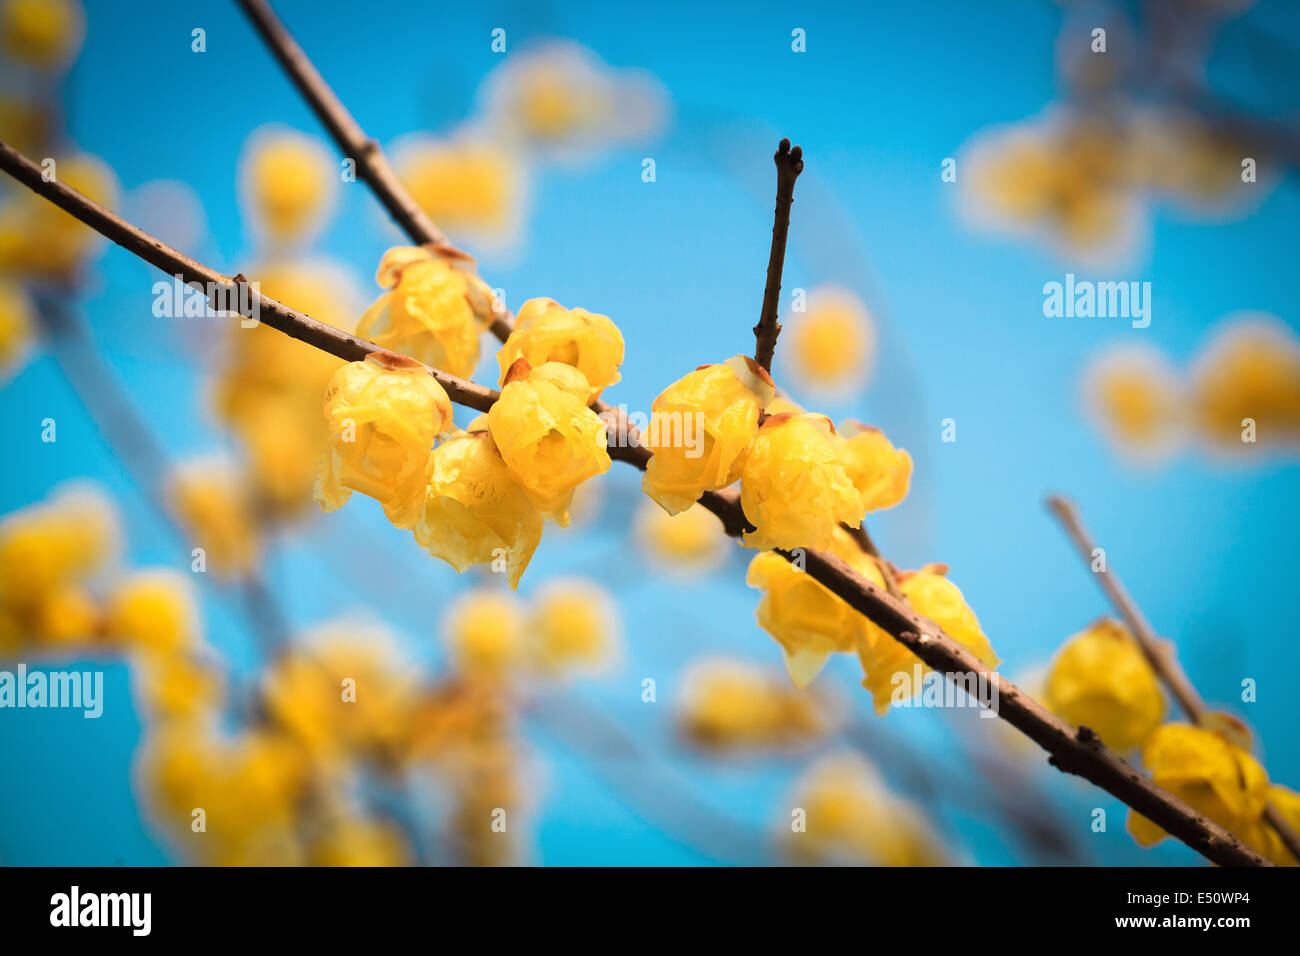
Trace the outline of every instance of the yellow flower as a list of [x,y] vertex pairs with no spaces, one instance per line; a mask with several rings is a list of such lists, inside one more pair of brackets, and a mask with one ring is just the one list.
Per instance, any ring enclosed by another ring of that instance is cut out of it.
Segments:
[[[91,252],[101,244],[99,234],[44,198],[26,190],[13,193],[0,204],[0,270],[57,282],[70,281]],[[58,181],[77,190],[101,205],[111,208],[116,205],[118,186],[114,172],[100,158],[84,154],[55,157],[51,168]]]
[[922,815],[915,808],[887,790],[873,767],[855,753],[840,753],[821,758],[801,777],[789,802],[793,810],[802,811],[803,829],[791,829],[790,814],[783,814],[784,848],[796,861],[807,864],[839,864],[889,866],[934,866],[952,863]]
[[896,449],[880,429],[853,421],[846,421],[841,424],[835,443],[846,472],[861,495],[864,512],[870,512],[892,507],[902,501],[908,493],[912,471],[912,459],[904,449]]
[[338,369],[326,391],[325,412],[332,440],[317,481],[315,498],[325,511],[332,511],[344,504],[355,490],[380,501],[390,521],[399,527],[412,528],[419,519],[428,482],[429,459],[435,438],[452,424],[452,404],[443,388],[418,361],[390,353],[378,352]]
[[573,366],[583,372],[590,386],[587,402],[595,400],[605,388],[620,381],[619,367],[624,358],[624,342],[620,331],[608,317],[578,308],[569,310],[550,299],[536,298],[527,301],[518,311],[514,329],[498,352],[502,385],[514,361],[524,357],[534,368],[550,361]]
[[490,564],[493,570],[505,571],[510,588],[514,590],[540,542],[544,521],[523,488],[515,481],[486,431],[465,432],[440,444],[431,455],[428,488],[414,532],[417,542],[433,556],[445,560],[461,574],[475,564]]
[[[227,350],[213,392],[216,415],[235,429],[247,453],[257,506],[281,517],[292,516],[310,503],[318,465],[329,443],[329,430],[321,412],[321,398],[332,375],[344,364],[341,360],[261,324],[250,328],[232,320],[227,333]],[[355,277],[342,268],[325,260],[265,263],[250,270],[264,293],[338,329],[350,329],[362,298]]]
[[240,160],[242,196],[246,207],[246,213],[274,243],[289,243],[308,239],[323,225],[333,204],[338,177],[331,153],[319,139],[285,127],[267,126],[255,130],[249,137]]
[[30,156],[36,154],[48,140],[49,118],[42,110],[18,97],[0,92],[0,138],[18,150]]
[[475,273],[475,260],[449,246],[393,247],[382,258],[375,279],[385,290],[359,319],[356,334],[392,351],[411,356],[430,366],[467,379],[472,376],[478,361],[481,333],[491,321],[499,306],[490,288]]
[[249,572],[257,565],[261,542],[252,503],[249,498],[246,480],[231,463],[218,459],[196,459],[177,465],[169,479],[167,491],[170,509],[192,538],[194,546],[203,549],[211,570],[221,576],[237,576]]
[[95,635],[100,621],[100,611],[96,602],[84,588],[74,584],[62,584],[45,594],[41,600],[36,619],[36,635],[52,644],[65,644],[77,641],[86,642]]
[[769,375],[756,363],[744,356],[735,356],[723,364],[703,365],[666,388],[652,403],[651,428],[641,438],[652,453],[642,484],[644,492],[672,515],[690,508],[705,491],[723,489],[738,479],[757,431],[760,414],[776,393]]
[[443,622],[443,637],[456,672],[467,677],[495,682],[507,678],[521,667],[525,649],[525,621],[523,611],[517,599],[508,593],[497,590],[475,590],[464,594],[448,611]]
[[840,523],[859,527],[863,514],[863,497],[853,483],[836,449],[834,427],[823,415],[776,415],[766,419],[756,434],[742,472],[741,503],[746,518],[757,530],[744,533],[743,544],[754,549],[824,548],[830,546]]
[[0,277],[0,383],[2,383],[18,370],[25,361],[33,340],[36,324],[36,314],[30,301],[21,287],[17,284]]
[[[795,686],[805,688],[823,668],[829,655],[834,652],[850,652],[866,643],[874,644],[872,632],[877,630],[872,623],[808,574],[773,552],[763,552],[753,558],[748,568],[747,583],[764,591],[756,612],[758,624],[782,645],[787,669]],[[879,587],[884,587],[883,577],[874,560],[862,550],[847,532],[837,527],[833,529],[829,551],[849,564],[851,568]],[[893,640],[881,632],[880,637],[891,644]]]
[[308,863],[312,866],[339,867],[387,867],[408,865],[411,861],[405,837],[399,828],[384,821],[350,814],[344,817],[332,820],[315,838],[308,849]]
[[807,310],[788,322],[789,348],[787,352],[797,376],[812,387],[828,390],[861,385],[867,378],[873,356],[875,335],[870,316],[861,301],[849,290],[836,287],[824,287],[810,292]]
[[[1269,783],[1266,771],[1250,754],[1212,731],[1180,723],[1170,723],[1160,727],[1149,736],[1142,750],[1143,761],[1155,783],[1230,831],[1245,831],[1259,822],[1269,795]],[[1169,834],[1136,811],[1130,811],[1127,822],[1128,831],[1142,846],[1152,846]]]
[[0,607],[13,609],[21,616],[30,613],[58,586],[97,570],[114,556],[119,541],[118,519],[112,504],[96,486],[73,484],[62,488],[48,499],[8,515],[0,523]]
[[16,60],[47,69],[61,66],[75,57],[83,42],[85,27],[83,10],[78,0],[5,0],[0,7],[0,43],[6,52]]
[[562,526],[567,525],[566,509],[574,488],[582,482],[609,469],[611,462],[606,446],[605,423],[585,404],[590,385],[580,370],[553,361],[534,368],[522,358],[512,365],[498,399],[487,414],[491,435],[507,467],[540,511],[554,513]]
[[147,655],[133,664],[134,682],[145,712],[157,719],[168,721],[188,721],[211,718],[224,701],[224,688],[218,669],[191,654]]
[[[1279,866],[1297,866],[1297,860],[1277,833],[1273,827],[1262,821],[1253,832],[1247,827],[1244,838],[1252,845],[1259,849]],[[1300,794],[1284,786],[1273,784],[1268,788],[1268,802],[1293,829],[1300,829]]]
[[694,662],[684,676],[679,719],[683,731],[689,739],[704,747],[725,749],[785,745],[818,738],[829,728],[829,715],[813,695],[792,690],[786,682],[747,662],[722,658],[711,658]]
[[380,627],[344,621],[327,624],[278,659],[262,681],[262,699],[267,713],[288,736],[317,758],[332,758],[347,754],[373,758],[392,758],[405,739],[416,692],[416,680],[395,649],[391,636]]
[[609,665],[618,647],[618,617],[613,598],[595,582],[581,579],[557,579],[547,583],[535,597],[528,625],[534,662],[542,672],[554,675],[576,672],[596,673]]
[[393,150],[394,166],[398,177],[416,203],[437,223],[449,233],[458,236],[470,234],[491,239],[508,239],[515,226],[524,198],[525,176],[522,164],[513,153],[487,139],[466,137],[443,141],[421,136],[404,141]]
[[1142,347],[1126,347],[1105,353],[1093,362],[1085,374],[1085,401],[1091,417],[1108,440],[1128,455],[1142,461],[1155,461],[1173,451],[1182,440],[1186,401],[1184,387],[1162,354],[1153,349]]
[[[961,591],[946,578],[947,566],[930,564],[917,571],[898,574],[897,579],[900,592],[917,613],[931,620],[956,642],[971,652],[988,668],[995,668],[999,662],[975,615],[966,603]],[[896,696],[913,696],[922,689],[913,678],[919,665],[922,675],[929,670],[914,653],[881,629],[872,627],[857,649],[864,672],[863,686],[872,694],[876,712],[883,716]],[[894,677],[903,673],[910,679],[896,683]]]
[[188,579],[177,572],[166,570],[135,571],[119,583],[109,595],[105,611],[105,633],[110,642],[139,650],[149,655],[168,655],[192,649],[199,641],[198,613]]
[[716,517],[704,508],[691,508],[676,514],[670,514],[652,502],[646,500],[637,510],[637,533],[645,553],[659,565],[667,570],[685,575],[694,575],[718,566],[724,560],[728,545],[727,540]]
[[1130,632],[1116,620],[1103,619],[1068,640],[1054,658],[1046,680],[1044,703],[1059,716],[1073,724],[1087,726],[1099,734],[1105,743],[1117,752],[1125,752],[1141,744],[1159,724],[1165,714],[1165,701],[1157,678]]
[[1232,316],[1198,359],[1192,372],[1196,422],[1205,438],[1220,449],[1251,450],[1246,438],[1249,419],[1254,424],[1250,432],[1255,441],[1274,444],[1300,442],[1300,337],[1272,315],[1247,313]]

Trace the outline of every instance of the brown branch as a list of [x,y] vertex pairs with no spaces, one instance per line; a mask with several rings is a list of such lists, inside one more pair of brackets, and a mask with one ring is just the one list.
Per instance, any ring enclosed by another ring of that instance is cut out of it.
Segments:
[[777,319],[778,309],[794,185],[803,168],[802,149],[797,145],[792,148],[789,139],[782,139],[774,156],[774,161],[777,168],[777,189],[772,237],[760,320],[753,329],[756,339],[755,359],[762,367],[770,372],[777,338],[782,328]]
[[[1224,865],[1268,866],[1270,862],[1212,821],[1164,791],[1108,749],[1087,727],[1074,731],[980,661],[930,621],[864,579],[834,555],[810,549],[803,555],[809,575],[892,635],[925,662],[957,684],[972,672],[998,691],[997,713],[1049,752],[1053,766],[1092,781],[1212,861]],[[123,247],[170,274],[209,284],[227,292],[247,289],[252,298],[239,301],[241,313],[261,320],[284,333],[351,362],[377,350],[374,344],[320,323],[264,296],[242,277],[230,278],[200,264],[112,214],[70,187],[42,180],[40,169],[8,145],[0,142],[0,168]],[[728,533],[736,537],[748,526],[734,489],[702,495],[699,503],[719,517]],[[455,401],[480,410],[489,408],[498,393],[437,370],[430,371]],[[644,448],[610,447],[611,456],[643,468],[650,457]],[[777,551],[788,560],[795,561],[795,554]]]
[[[1101,571],[1092,568],[1097,551],[1094,537],[1089,534],[1073,501],[1060,495],[1050,495],[1046,501],[1047,507],[1058,520],[1087,565],[1093,572],[1114,607],[1123,618],[1156,675],[1174,697],[1185,715],[1196,725],[1203,725],[1208,711],[1207,706],[1179,664],[1170,643],[1158,638],[1138,606],[1106,560]],[[1277,832],[1295,858],[1300,862],[1300,836],[1270,803],[1265,809],[1265,819]]]
[[402,187],[379,144],[368,136],[340,100],[265,0],[238,0],[241,6],[257,30],[346,157],[354,160],[359,177],[367,183],[400,227],[419,244],[448,242],[446,237]]

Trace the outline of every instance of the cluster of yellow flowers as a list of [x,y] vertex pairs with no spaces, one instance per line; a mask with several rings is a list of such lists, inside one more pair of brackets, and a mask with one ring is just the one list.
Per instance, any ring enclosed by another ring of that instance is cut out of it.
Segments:
[[1194,435],[1215,452],[1241,457],[1260,447],[1294,447],[1300,440],[1300,336],[1274,316],[1258,313],[1241,313],[1228,317],[1195,359],[1187,376],[1180,375],[1161,352],[1151,349],[1124,348],[1101,355],[1085,374],[1085,400],[1090,414],[1108,440],[1126,454],[1140,461],[1154,461],[1168,456]]
[[[1282,842],[1276,831],[1263,820],[1264,808],[1270,803],[1293,828],[1300,825],[1300,794],[1280,785],[1271,784],[1263,766],[1239,743],[1217,730],[1171,722],[1158,728],[1147,739],[1142,751],[1142,760],[1155,783],[1225,828],[1278,864],[1295,866],[1298,862]],[[1168,836],[1165,831],[1135,811],[1129,811],[1128,830],[1142,846],[1152,846]]]
[[856,753],[832,754],[814,763],[797,784],[790,801],[791,813],[782,820],[783,848],[794,862],[813,865],[866,865],[891,867],[951,865],[953,861],[918,809],[887,789],[875,769]]
[[745,661],[725,658],[707,658],[695,662],[684,675],[678,719],[683,736],[699,746],[718,751],[778,747],[810,743],[823,737],[836,726],[837,716],[829,702],[818,697],[793,690],[785,680]]
[[488,413],[463,430],[454,427],[451,402],[426,365],[466,378],[477,363],[480,334],[498,309],[490,289],[474,274],[473,261],[445,247],[390,249],[379,268],[379,284],[392,286],[364,315],[357,331],[396,352],[379,352],[337,369],[326,390],[325,413],[331,443],[316,483],[316,499],[326,511],[339,508],[355,490],[378,500],[394,525],[412,530],[419,544],[460,571],[482,563],[505,573],[513,590],[541,539],[544,517],[566,526],[575,488],[610,467],[603,420],[588,406],[606,386],[618,380],[625,344],[616,326],[605,316],[563,307],[549,299],[532,299],[521,308],[516,326],[499,351],[501,394]]
[[504,685],[517,678],[532,675],[554,678],[580,673],[593,674],[610,667],[619,650],[619,623],[613,600],[603,588],[588,579],[564,578],[549,581],[526,605],[509,592],[496,589],[478,589],[468,592],[450,608],[443,622],[443,638],[448,652],[452,671],[465,681]]
[[1242,157],[1252,154],[1247,144],[1195,117],[1165,110],[1133,108],[1102,116],[1065,112],[986,132],[969,145],[959,167],[959,181],[965,185],[966,210],[977,223],[1047,237],[1078,257],[1107,261],[1126,256],[1140,238],[1147,197],[1166,196],[1193,208],[1215,210],[1234,207],[1251,193],[1243,180]]
[[[751,561],[747,581],[764,592],[758,608],[758,621],[782,646],[791,679],[801,689],[814,679],[832,652],[857,652],[878,712],[888,710],[896,671],[911,672],[918,659],[793,563],[768,549],[828,549],[880,588],[886,585],[877,559],[865,553],[846,529],[859,527],[864,514],[896,505],[908,494],[913,461],[905,450],[896,449],[881,430],[848,420],[837,430],[825,416],[810,414],[777,393],[768,372],[746,357],[737,355],[723,364],[701,366],[664,390],[653,402],[651,427],[643,439],[653,454],[643,479],[643,490],[670,515],[689,510],[704,492],[721,490],[740,480],[740,506],[753,529],[743,535],[744,546],[764,551]],[[935,565],[898,577],[905,599],[992,667],[998,661],[959,590],[944,577],[947,570]],[[693,426],[704,433],[702,441],[686,443],[680,436]]]

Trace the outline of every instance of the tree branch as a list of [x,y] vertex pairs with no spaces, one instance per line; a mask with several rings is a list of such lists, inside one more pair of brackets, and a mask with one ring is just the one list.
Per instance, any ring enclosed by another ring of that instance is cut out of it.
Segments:
[[792,148],[789,139],[782,139],[774,156],[774,161],[777,168],[777,191],[771,244],[760,320],[753,330],[756,338],[755,360],[766,370],[770,372],[777,338],[782,328],[777,318],[794,185],[803,168],[802,149],[797,145]]
[[[809,549],[804,554],[807,573],[957,684],[972,673],[998,690],[998,714],[1049,752],[1053,766],[1092,781],[1214,862],[1223,865],[1266,866],[1270,863],[1221,827],[1162,789],[1105,747],[1091,730],[1081,727],[1077,733],[977,659],[934,624],[855,573],[835,555]],[[213,285],[224,291],[247,290],[249,295],[239,301],[241,314],[260,319],[275,329],[344,359],[354,361],[378,349],[371,343],[309,318],[262,294],[242,276],[232,279],[198,263],[128,223],[61,183],[43,181],[40,169],[7,144],[0,142],[0,169],[130,251],[170,274]],[[719,517],[728,533],[737,537],[747,525],[735,490],[706,493],[698,502]],[[437,370],[429,370],[455,401],[482,411],[490,407],[498,393]],[[650,454],[644,448],[610,447],[611,456],[644,468]],[[792,553],[777,551],[790,562],[796,560]]]
[[[1159,639],[1141,611],[1107,561],[1100,572],[1092,568],[1097,550],[1095,541],[1084,526],[1078,509],[1071,500],[1059,495],[1050,495],[1046,502],[1048,508],[1058,520],[1097,579],[1114,607],[1123,618],[1156,675],[1175,698],[1184,714],[1196,725],[1203,725],[1208,711],[1206,704],[1178,663],[1170,644]],[[1277,832],[1292,854],[1300,862],[1300,837],[1272,804],[1267,804],[1264,817]]]

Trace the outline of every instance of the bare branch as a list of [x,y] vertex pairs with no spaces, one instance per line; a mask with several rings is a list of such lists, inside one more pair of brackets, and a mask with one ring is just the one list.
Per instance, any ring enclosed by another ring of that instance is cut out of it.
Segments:
[[[1104,746],[1094,732],[1082,727],[1077,733],[1024,694],[1018,687],[989,669],[941,629],[865,579],[832,554],[809,549],[804,554],[807,573],[957,684],[972,672],[998,691],[997,713],[1048,751],[1052,765],[1092,781],[1217,864],[1266,867],[1271,863],[1218,825],[1159,787]],[[39,167],[6,144],[0,142],[0,168],[111,239],[162,270],[193,281],[212,282],[225,289],[246,288],[253,294],[245,315],[263,311],[262,321],[279,331],[345,359],[354,361],[378,349],[374,344],[320,323],[256,292],[244,277],[230,278],[200,264],[98,206],[82,194],[59,183],[43,181]],[[737,537],[747,525],[735,490],[706,493],[698,502],[719,517],[728,533]],[[455,401],[483,411],[490,407],[498,393],[434,369],[430,371]],[[611,456],[643,468],[650,457],[644,448],[610,447]],[[796,559],[792,553],[777,551],[788,560]]]
[[782,139],[774,156],[774,161],[777,168],[777,191],[771,244],[760,320],[753,330],[756,338],[755,360],[770,373],[777,338],[781,330],[777,317],[794,185],[803,168],[802,149],[797,145],[792,148],[789,139]]

